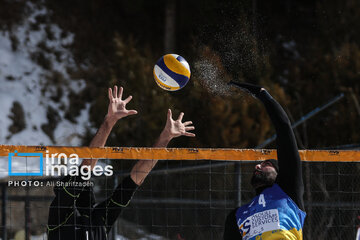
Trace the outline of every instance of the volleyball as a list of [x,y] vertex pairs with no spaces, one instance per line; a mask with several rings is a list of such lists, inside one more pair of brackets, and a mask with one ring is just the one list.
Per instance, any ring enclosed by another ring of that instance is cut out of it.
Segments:
[[179,55],[175,54],[166,54],[159,59],[156,63],[153,70],[154,78],[158,86],[168,91],[175,91],[179,90],[185,86],[188,82],[190,78],[190,67],[188,63],[184,58]]

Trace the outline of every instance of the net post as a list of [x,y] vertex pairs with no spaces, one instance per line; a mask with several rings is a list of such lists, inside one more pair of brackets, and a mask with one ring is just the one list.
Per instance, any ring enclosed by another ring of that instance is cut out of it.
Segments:
[[[112,234],[112,239],[115,240],[117,239],[118,228],[117,225],[118,221],[116,219],[115,224],[114,222],[111,232],[112,232],[111,236]],[[115,174],[114,181],[114,188],[118,188],[117,187],[119,183],[118,178]]]
[[236,201],[236,206],[241,206],[242,204],[242,196],[241,189],[242,191],[241,183],[242,185],[241,172],[241,165],[238,161],[235,165],[235,185],[237,190]]
[[24,208],[25,208],[25,238],[26,240],[30,240],[30,209],[29,192],[29,188],[30,187],[26,186],[26,192]]
[[2,235],[2,239],[7,239],[7,233],[6,222],[7,210],[6,212],[7,206],[7,186],[4,184],[2,187],[1,192],[2,190],[2,224],[3,230]]

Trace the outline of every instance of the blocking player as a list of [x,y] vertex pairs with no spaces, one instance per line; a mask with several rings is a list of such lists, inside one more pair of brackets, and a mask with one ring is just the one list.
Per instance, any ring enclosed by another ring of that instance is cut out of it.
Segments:
[[[143,182],[157,162],[156,160],[139,160],[132,169],[129,176],[123,179],[121,183],[113,192],[111,196],[99,204],[95,204],[95,200],[92,187],[54,187],[55,197],[50,206],[48,222],[48,240],[80,239],[93,240],[106,240],[110,230],[123,208],[128,205],[135,191]],[[113,127],[118,120],[131,115],[137,114],[137,111],[125,109],[132,98],[131,96],[122,101],[123,88],[118,89],[116,85],[113,90],[109,89],[108,95],[110,101],[107,114],[104,121],[90,144],[90,147],[103,147]],[[153,147],[166,147],[171,140],[176,137],[183,136],[193,137],[196,135],[188,131],[195,130],[191,121],[182,122],[184,114],[181,112],[177,120],[173,120],[170,108],[167,114],[167,119],[165,127]],[[67,176],[62,179],[63,183],[74,182],[84,182],[80,176],[75,177]],[[96,165],[97,160],[91,159],[87,159],[82,162],[83,166],[91,166],[91,170]]]

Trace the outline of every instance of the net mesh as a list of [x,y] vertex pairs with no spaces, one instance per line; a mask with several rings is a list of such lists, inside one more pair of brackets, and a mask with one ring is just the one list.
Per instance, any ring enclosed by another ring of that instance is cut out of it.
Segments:
[[[254,196],[254,192],[250,184],[250,180],[256,161],[220,161],[214,160],[180,160],[172,161],[160,160],[156,166],[136,192],[129,205],[124,209],[110,232],[109,239],[222,239],[225,220],[228,213],[236,207],[249,202]],[[360,211],[360,157],[350,162],[303,161],[303,173],[305,189],[304,199],[307,215],[303,231],[304,239],[355,239]],[[26,239],[47,239],[46,235],[49,207],[54,196],[52,183],[56,182],[56,178],[29,176],[7,176],[8,170],[8,157],[1,157],[1,162],[7,166],[1,166],[2,181],[1,186],[1,223],[0,239],[13,239],[17,236],[24,235]],[[100,161],[102,165],[111,164],[114,168],[114,176],[106,176],[92,177],[97,202],[101,202],[110,196],[115,187],[127,176],[135,162],[134,160],[105,159]],[[33,166],[34,160],[30,157],[18,157],[21,167],[17,168],[16,161],[12,162],[14,171],[36,172],[40,170]],[[355,157],[359,152],[351,151]]]

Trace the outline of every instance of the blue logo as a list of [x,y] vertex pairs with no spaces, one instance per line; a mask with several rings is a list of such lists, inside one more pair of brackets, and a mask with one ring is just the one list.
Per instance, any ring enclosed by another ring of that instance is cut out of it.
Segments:
[[159,74],[159,78],[164,82],[168,81],[167,80],[167,78],[161,74]]
[[[14,152],[15,153],[9,153],[8,156],[8,162],[9,176],[43,176],[43,153],[18,153],[16,149]],[[33,172],[29,173],[25,172],[15,172],[17,173],[12,172],[12,157],[16,157],[14,156],[23,157],[39,157],[40,161],[40,168],[39,172]]]

